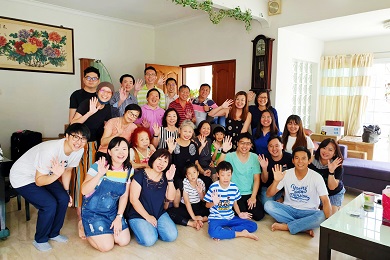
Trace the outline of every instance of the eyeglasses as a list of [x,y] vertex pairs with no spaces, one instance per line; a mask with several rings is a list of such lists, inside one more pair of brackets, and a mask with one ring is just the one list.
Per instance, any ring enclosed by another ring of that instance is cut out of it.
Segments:
[[152,77],[157,75],[153,73],[146,73],[145,76]]
[[138,118],[139,116],[139,114],[135,114],[130,111],[128,111],[128,113],[130,116],[130,117],[134,118]]
[[82,143],[86,143],[88,141],[87,138],[73,134],[70,134],[76,142],[81,140]]
[[253,143],[249,142],[245,142],[239,141],[241,142],[237,142],[241,145],[244,145],[249,146]]
[[112,92],[113,91],[109,90],[100,89],[99,92],[103,93],[112,94]]
[[96,81],[100,79],[97,77],[93,77],[87,76],[84,78],[88,81]]

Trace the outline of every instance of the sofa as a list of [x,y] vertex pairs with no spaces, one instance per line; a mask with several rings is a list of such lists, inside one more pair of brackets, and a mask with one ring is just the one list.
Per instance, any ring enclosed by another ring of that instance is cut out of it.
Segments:
[[343,165],[344,169],[343,182],[346,187],[354,188],[355,189],[373,192],[379,194],[381,194],[386,185],[390,185],[390,162],[384,162],[368,160],[361,159],[355,158],[348,158],[347,155],[348,146],[340,144],[340,148],[344,158]]

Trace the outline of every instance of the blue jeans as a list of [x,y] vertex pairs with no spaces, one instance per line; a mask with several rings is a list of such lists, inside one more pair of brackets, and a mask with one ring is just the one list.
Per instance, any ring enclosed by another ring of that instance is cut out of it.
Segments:
[[257,224],[254,222],[250,220],[244,219],[239,218],[238,216],[234,216],[231,220],[225,219],[210,219],[208,224],[209,224],[208,232],[210,236],[210,237],[218,239],[231,239],[236,237],[235,233],[236,231],[240,232],[241,231],[246,230],[251,233],[256,231],[257,229]]
[[38,215],[36,227],[35,240],[38,243],[48,242],[49,238],[52,238],[58,236],[63,225],[67,209],[68,208],[69,196],[60,182],[57,180],[52,183],[44,186],[37,186],[35,182],[15,189],[16,191],[38,210]]
[[266,194],[266,190],[267,192],[268,187],[261,187],[260,195],[260,199],[263,206],[268,201],[275,201],[281,198],[283,194],[283,190],[278,191],[275,195],[271,197],[267,197]]
[[278,223],[287,223],[288,227],[291,234],[296,234],[300,232],[314,229],[319,227],[321,223],[325,220],[325,216],[323,211],[317,210],[305,210],[297,209],[293,207],[277,202],[273,201],[267,201],[264,206],[266,212],[275,219]]
[[157,228],[142,218],[137,218],[129,219],[128,221],[132,230],[133,230],[135,236],[138,243],[144,246],[151,246],[155,244],[159,237],[162,241],[169,242],[175,241],[178,235],[178,232],[175,224],[166,212],[160,216],[160,217],[157,221]]

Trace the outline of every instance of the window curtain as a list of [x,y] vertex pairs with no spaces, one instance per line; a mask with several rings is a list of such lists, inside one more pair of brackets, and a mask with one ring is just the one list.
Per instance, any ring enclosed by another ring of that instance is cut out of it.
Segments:
[[321,57],[321,77],[319,103],[319,120],[317,120],[317,129],[324,125],[326,120],[337,120],[344,121],[345,135],[357,135],[362,126],[362,121],[368,100],[368,95],[371,71],[373,60],[373,54],[354,54],[349,55],[325,56]]
[[100,82],[108,82],[112,83],[112,80],[110,75],[107,69],[101,61],[102,60],[94,60],[91,65],[92,66],[98,69],[100,73]]

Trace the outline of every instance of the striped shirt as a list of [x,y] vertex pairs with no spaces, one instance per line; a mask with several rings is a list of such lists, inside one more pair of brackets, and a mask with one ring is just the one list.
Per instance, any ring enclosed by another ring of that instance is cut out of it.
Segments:
[[207,112],[204,111],[204,106],[206,105],[213,109],[217,108],[219,106],[212,100],[207,98],[202,102],[199,101],[199,96],[192,101],[192,103],[195,114],[197,120],[196,121],[196,125],[197,125],[202,121],[207,119],[207,116],[209,111]]
[[[149,90],[145,84],[144,87],[139,91],[137,95],[138,105],[141,106],[147,104],[146,96]],[[166,105],[165,92],[164,94],[163,90],[155,86],[154,86],[160,93],[160,97],[159,106],[160,108],[165,109]]]
[[[170,103],[169,108],[173,108],[178,112],[180,119],[179,125],[180,124],[186,119],[192,120],[195,116],[194,110],[191,102],[187,101],[184,108],[182,107],[180,103],[179,98],[176,99],[176,100]],[[191,117],[192,118],[187,118],[186,115],[187,113],[189,117],[190,115]]]
[[[200,202],[200,199],[199,194],[196,188],[192,186],[187,178],[186,177],[183,181],[183,191],[187,193],[188,194],[190,203],[192,204]],[[202,191],[205,192],[205,183],[199,178],[198,177],[197,181],[202,187]],[[183,204],[185,203],[183,198],[182,197],[181,201]]]
[[158,149],[168,149],[167,142],[166,144],[167,139],[171,138],[172,137],[173,137],[175,141],[178,137],[178,130],[172,132],[167,129],[168,128],[162,127],[160,129],[160,138],[158,146]]
[[[127,182],[128,176],[128,171],[120,171],[108,170],[104,176],[100,179],[106,178],[111,181],[122,183],[123,183]],[[88,171],[87,173],[93,177],[97,175],[98,173],[98,166],[97,162],[95,162]],[[101,180],[100,180],[98,185],[97,186],[100,184]]]
[[230,182],[229,188],[225,189],[220,186],[219,181],[215,181],[210,187],[204,198],[205,202],[213,202],[211,195],[215,191],[217,191],[220,198],[220,202],[216,205],[210,208],[210,212],[209,219],[226,219],[230,220],[234,217],[233,206],[235,201],[239,200],[241,197],[238,187],[234,183]]

